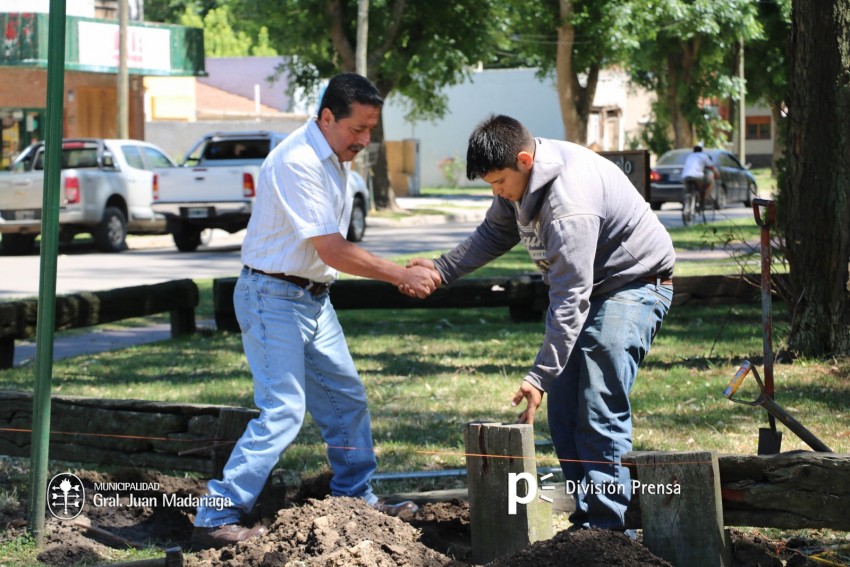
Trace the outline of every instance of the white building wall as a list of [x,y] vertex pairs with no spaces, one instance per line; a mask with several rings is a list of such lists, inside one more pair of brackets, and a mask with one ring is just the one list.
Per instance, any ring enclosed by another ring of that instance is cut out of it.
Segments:
[[448,111],[442,119],[435,122],[407,122],[404,117],[404,109],[398,97],[390,96],[383,109],[384,133],[386,140],[400,140],[417,137],[420,141],[420,164],[421,186],[428,187],[445,185],[445,180],[437,164],[446,157],[456,157],[465,162],[468,137],[477,124],[492,113],[509,115],[521,121],[536,136],[559,139],[565,139],[555,85],[553,79],[537,80],[532,69],[473,71],[470,81],[448,88],[443,93],[448,96]]
[[[504,70],[485,70],[473,72],[470,79],[462,84],[447,88],[444,93],[448,98],[448,110],[446,116],[435,122],[407,122],[404,117],[404,108],[399,98],[391,95],[384,107],[383,115],[385,140],[398,140],[416,138],[420,140],[420,187],[446,185],[445,180],[438,165],[444,158],[455,157],[465,162],[466,148],[469,135],[477,124],[491,114],[506,114],[519,120],[536,136],[555,139],[565,139],[554,76],[538,79],[535,75],[536,69],[508,69]],[[612,150],[627,149],[626,139],[636,137],[641,124],[650,113],[650,97],[646,94],[630,90],[627,73],[615,71],[602,71],[593,106],[617,106],[623,111],[617,147],[602,148]],[[598,117],[590,120],[598,125]]]

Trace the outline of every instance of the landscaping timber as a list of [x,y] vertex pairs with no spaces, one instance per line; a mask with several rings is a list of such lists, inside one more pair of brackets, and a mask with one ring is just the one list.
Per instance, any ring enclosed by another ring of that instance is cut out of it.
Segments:
[[[532,425],[526,424],[469,423],[465,430],[473,563],[483,564],[518,551],[537,541],[552,538],[551,503],[537,498],[537,474]],[[510,505],[511,496],[515,496],[513,510]],[[518,480],[516,475],[523,475],[527,480]],[[520,485],[524,487],[521,495],[517,489]]]
[[676,565],[695,567],[731,566],[731,543],[723,528],[724,524],[721,496],[718,460],[715,452],[648,452],[635,455],[634,460],[640,482],[636,486],[640,496],[641,518],[644,545],[657,555]]
[[[448,286],[442,286],[426,299],[418,299],[403,295],[391,284],[372,280],[338,280],[331,286],[330,295],[335,309],[468,308],[491,307],[508,307],[513,321],[539,321],[549,306],[549,289],[539,274],[526,274],[513,277],[463,278]],[[759,297],[759,277],[733,275],[729,276],[695,276],[674,278],[673,304],[711,304],[754,303]],[[217,329],[239,333],[233,303],[233,293],[237,278],[218,278],[213,281],[213,299]]]
[[850,499],[850,455],[802,451],[794,451],[768,456],[729,455],[720,457],[719,464],[724,513],[726,525],[781,528],[786,529],[821,528],[850,531],[850,515],[847,510]]
[[[87,327],[166,312],[170,313],[171,333],[173,337],[194,333],[196,329],[195,310],[199,301],[198,287],[192,280],[184,279],[154,284],[128,287],[109,290],[57,296],[55,302],[55,331]],[[14,341],[36,337],[38,299],[28,299],[0,303],[0,369],[12,368],[14,359]]]
[[[51,410],[50,458],[75,462],[145,467],[166,470],[197,471],[212,476],[221,467],[223,454],[228,454],[242,433],[248,421],[260,413],[256,410],[211,405],[175,404],[137,400],[110,400],[53,396]],[[0,454],[25,457],[30,455],[33,402],[31,392],[0,391]],[[219,426],[225,416],[226,426]]]

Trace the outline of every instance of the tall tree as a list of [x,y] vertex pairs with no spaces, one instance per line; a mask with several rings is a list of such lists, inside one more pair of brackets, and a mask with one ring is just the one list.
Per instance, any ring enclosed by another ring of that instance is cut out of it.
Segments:
[[539,76],[549,75],[554,69],[563,125],[566,139],[583,145],[587,143],[587,129],[601,69],[622,62],[626,47],[633,41],[626,23],[630,12],[630,2],[622,0],[541,0],[534,2],[523,0],[509,0],[506,5],[506,19],[510,23],[512,34],[507,46],[508,60],[539,67]]
[[721,100],[736,98],[738,90],[732,62],[735,55],[736,43],[742,39],[748,41],[760,35],[761,31],[756,15],[756,4],[750,0],[669,0],[660,3],[655,0],[636,0],[632,14],[637,31],[643,39],[630,58],[632,77],[639,84],[654,91],[658,97],[653,111],[662,131],[668,130],[675,147],[689,147],[698,138],[710,143],[717,139],[717,127],[705,107],[711,99]]
[[780,222],[785,233],[791,285],[796,294],[789,344],[791,349],[807,356],[850,354],[850,222],[850,79],[850,0],[793,0],[789,104],[787,181],[782,188],[779,202]]
[[[444,87],[458,83],[468,76],[470,67],[489,55],[496,40],[494,28],[498,21],[493,14],[493,3],[476,0],[454,0],[450,2],[432,2],[397,0],[371,0],[369,9],[368,74],[384,97],[399,95],[405,97],[411,116],[422,119],[443,116],[447,100],[439,91]],[[243,20],[268,25],[272,44],[281,54],[287,55],[286,70],[294,84],[315,93],[319,82],[339,72],[353,72],[356,68],[355,54],[358,0],[283,0],[276,2],[261,0],[241,0],[239,14]],[[387,171],[382,120],[376,129],[373,140],[380,148],[374,170],[375,205],[380,209],[394,206]]]
[[791,0],[775,0],[768,2],[758,2],[758,18],[764,30],[763,36],[759,39],[747,43],[745,50],[745,67],[747,98],[750,102],[766,104],[770,109],[775,130],[773,149],[773,163],[774,171],[784,152],[783,110],[785,106],[789,80],[788,67],[788,45],[791,29]]

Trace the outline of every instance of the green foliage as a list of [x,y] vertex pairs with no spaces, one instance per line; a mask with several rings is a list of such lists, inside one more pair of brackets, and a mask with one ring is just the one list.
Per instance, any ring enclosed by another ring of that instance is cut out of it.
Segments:
[[747,78],[747,99],[756,102],[760,101],[779,106],[784,100],[788,86],[788,61],[786,56],[788,47],[787,43],[791,33],[791,0],[774,0],[770,2],[758,2],[758,17],[764,32],[761,37],[747,43],[745,47],[745,74]]
[[742,39],[746,42],[762,37],[763,31],[756,12],[756,5],[749,0],[671,0],[662,4],[651,0],[632,0],[633,17],[630,22],[635,36],[642,38],[630,56],[630,71],[634,82],[657,93],[658,97],[655,112],[658,121],[650,134],[659,135],[670,126],[685,122],[695,134],[707,144],[722,140],[723,124],[716,124],[716,110],[705,106],[705,100],[737,98],[739,86],[735,77],[736,42]]
[[[394,92],[406,98],[410,117],[429,118],[443,116],[447,102],[440,92],[443,87],[459,83],[468,75],[471,67],[488,56],[497,41],[492,3],[467,0],[448,2],[401,2],[397,0],[375,0],[370,3],[368,46],[368,75],[384,95]],[[353,54],[356,44],[357,0],[344,0],[329,3],[317,0],[288,0],[272,3],[261,0],[241,0],[237,14],[255,33],[260,24],[267,26],[271,44],[278,52],[288,54],[286,69],[293,81],[292,88],[301,87],[309,93],[316,93],[321,80],[339,72],[355,70]]]
[[197,7],[187,6],[180,20],[181,25],[200,28],[204,28],[205,55],[212,57],[245,57],[251,55],[277,55],[276,51],[269,44],[268,29],[264,26],[260,27],[256,45],[246,32],[233,29],[233,18],[230,10],[227,5],[209,10],[203,17],[197,11]]
[[461,178],[464,174],[466,169],[466,165],[463,160],[456,156],[452,156],[443,159],[439,162],[438,166],[446,181],[447,187],[457,187]]
[[[496,67],[525,66],[539,67],[541,76],[547,75],[555,69],[558,38],[557,29],[561,22],[559,0],[546,0],[535,2],[528,2],[524,0],[505,0],[500,8],[505,27],[508,31],[488,66]],[[627,24],[631,17],[631,4],[620,0],[572,0],[573,14],[570,21],[575,29],[575,38],[572,48],[574,66],[580,72],[585,72],[592,66],[604,67],[622,62],[627,51],[636,41],[633,31]]]

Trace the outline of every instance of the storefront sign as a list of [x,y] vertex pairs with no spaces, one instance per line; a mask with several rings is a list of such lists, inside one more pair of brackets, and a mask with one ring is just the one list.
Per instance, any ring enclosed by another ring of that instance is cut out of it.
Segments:
[[[170,38],[170,30],[158,28],[129,26],[127,30],[127,64],[129,68],[168,72],[171,68]],[[119,64],[119,26],[114,24],[86,21],[78,21],[79,51],[79,65],[107,68],[117,68]]]

